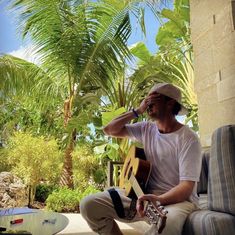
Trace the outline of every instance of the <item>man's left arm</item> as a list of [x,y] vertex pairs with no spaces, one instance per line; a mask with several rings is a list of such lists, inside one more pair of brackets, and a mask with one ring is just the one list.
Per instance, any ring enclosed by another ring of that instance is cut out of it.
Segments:
[[161,195],[157,196],[158,197],[158,201],[163,205],[173,204],[188,200],[190,196],[192,193],[195,183],[196,182],[192,181],[184,180],[185,181],[180,181],[180,183],[167,192]]
[[185,145],[184,151],[180,158],[179,165],[179,170],[180,180],[179,184],[174,187],[168,191],[160,195],[148,194],[142,196],[138,199],[137,204],[137,210],[142,217],[144,215],[143,206],[143,201],[148,200],[153,202],[159,201],[162,205],[166,205],[173,204],[189,200],[191,194],[192,194],[195,183],[199,180],[201,168],[201,147],[200,143],[198,139],[197,139],[189,144]]

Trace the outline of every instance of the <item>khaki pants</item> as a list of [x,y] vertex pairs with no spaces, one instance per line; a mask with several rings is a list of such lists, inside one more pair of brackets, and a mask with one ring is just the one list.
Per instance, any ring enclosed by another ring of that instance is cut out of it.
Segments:
[[[117,226],[115,220],[128,223],[139,231],[146,235],[154,235],[158,233],[154,225],[150,225],[146,222],[148,218],[141,218],[137,215],[131,220],[124,219],[120,219],[117,215],[113,205],[112,200],[108,192],[104,190],[104,192],[99,193],[88,196],[81,201],[80,206],[80,211],[82,215],[86,220],[91,229],[99,234],[104,235],[112,235],[121,234],[117,230],[116,234],[113,228]],[[181,235],[182,229],[188,214],[197,209],[197,207],[191,202],[186,201],[183,202],[166,206],[165,209],[168,210],[166,226],[161,234],[164,235]],[[129,210],[131,199],[125,196],[123,189],[117,189],[120,195],[125,211]],[[137,223],[132,223],[132,222],[140,221]]]

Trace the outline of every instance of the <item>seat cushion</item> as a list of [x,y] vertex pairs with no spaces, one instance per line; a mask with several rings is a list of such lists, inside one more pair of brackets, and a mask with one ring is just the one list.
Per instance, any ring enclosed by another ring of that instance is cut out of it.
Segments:
[[211,210],[229,213],[235,216],[235,125],[228,125],[217,129],[212,136],[212,141],[210,157],[209,171],[208,192],[208,206],[209,210]]
[[211,211],[207,210],[198,210],[189,215],[184,226],[183,232],[182,235],[230,235],[235,234],[235,217],[229,214],[218,212]]
[[208,195],[206,194],[199,194],[199,208],[203,210],[208,210]]

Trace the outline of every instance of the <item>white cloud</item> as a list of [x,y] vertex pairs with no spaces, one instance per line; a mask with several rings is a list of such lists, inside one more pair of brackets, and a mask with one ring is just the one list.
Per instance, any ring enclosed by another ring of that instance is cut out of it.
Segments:
[[35,64],[39,65],[41,64],[40,57],[39,55],[35,53],[36,49],[34,45],[30,44],[31,45],[23,46],[19,46],[21,47],[17,50],[15,50],[9,53],[10,55],[26,60],[26,61],[31,62]]

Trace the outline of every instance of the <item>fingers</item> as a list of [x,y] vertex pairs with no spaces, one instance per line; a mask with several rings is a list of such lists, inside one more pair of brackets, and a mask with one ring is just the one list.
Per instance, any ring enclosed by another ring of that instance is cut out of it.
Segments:
[[155,203],[157,201],[158,197],[156,195],[152,194],[147,194],[140,196],[137,201],[136,209],[138,213],[141,216],[139,217],[144,217],[145,215],[145,208],[146,210],[145,205],[146,201],[152,201],[150,202]]
[[143,201],[138,200],[136,205],[136,209],[140,217],[144,217],[145,216],[144,203]]
[[149,95],[141,102],[141,103],[138,109],[137,110],[139,114],[141,114],[145,112],[150,106],[150,109],[152,105],[158,102],[161,97],[161,95],[159,94],[154,93]]
[[146,98],[141,102],[141,103],[138,109],[137,109],[139,113],[140,114],[144,113],[146,110],[148,106]]
[[156,94],[152,94],[154,95],[149,95],[146,99],[146,101],[148,105],[149,106],[156,103],[160,100],[160,96]]

